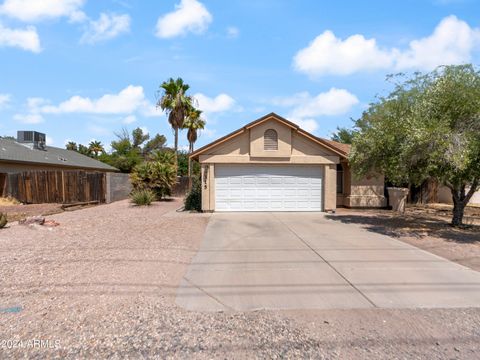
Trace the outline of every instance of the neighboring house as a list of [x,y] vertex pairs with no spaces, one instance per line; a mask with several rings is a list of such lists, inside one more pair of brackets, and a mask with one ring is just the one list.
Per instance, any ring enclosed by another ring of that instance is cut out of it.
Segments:
[[[425,181],[419,186],[410,186],[410,189],[408,201],[413,204],[434,204],[438,203],[449,204],[453,204],[452,194],[450,189],[446,186],[441,184],[434,179],[430,179]],[[474,193],[468,204],[472,206],[480,206],[480,190]],[[466,186],[466,192],[470,191],[470,187]]]
[[92,201],[105,202],[110,202],[127,198],[131,188],[128,174],[122,174],[114,167],[74,151],[49,146],[45,144],[45,134],[33,131],[19,131],[16,140],[0,139],[0,196],[12,196],[24,203],[42,203],[49,202],[72,203]]
[[[448,187],[444,186],[440,186],[438,190],[437,199],[437,203],[453,204],[452,194],[450,189]],[[474,193],[468,204],[471,205],[476,206],[480,206],[480,190]],[[470,190],[471,189],[467,187],[466,191]]]
[[273,112],[195,151],[190,157],[201,164],[202,184],[202,210],[207,211],[332,211],[339,207],[386,207],[386,200],[384,194],[384,176],[357,179],[352,176],[348,163],[348,154],[351,146],[314,136]]
[[114,172],[119,170],[109,165],[74,151],[64,149],[45,145],[45,134],[33,131],[18,131],[17,140],[4,139],[0,139],[0,173],[16,173],[25,171],[46,170],[78,170],[108,172]]

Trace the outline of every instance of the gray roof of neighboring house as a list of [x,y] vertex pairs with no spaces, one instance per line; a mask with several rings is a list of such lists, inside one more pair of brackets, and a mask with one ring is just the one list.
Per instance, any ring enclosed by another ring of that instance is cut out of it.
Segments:
[[117,171],[119,170],[109,165],[74,151],[48,146],[46,146],[46,150],[41,150],[33,149],[25,145],[19,143],[13,140],[0,138],[0,161],[6,161],[14,163],[27,163],[42,164],[51,166],[55,166],[79,168],[107,171]]

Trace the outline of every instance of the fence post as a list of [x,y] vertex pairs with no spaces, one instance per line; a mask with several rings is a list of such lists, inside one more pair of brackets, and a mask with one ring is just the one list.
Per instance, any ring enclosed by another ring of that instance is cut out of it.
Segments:
[[65,181],[65,177],[64,170],[62,170],[62,199],[62,203],[66,204],[64,203],[66,202],[65,195],[66,191],[65,186],[66,186]]

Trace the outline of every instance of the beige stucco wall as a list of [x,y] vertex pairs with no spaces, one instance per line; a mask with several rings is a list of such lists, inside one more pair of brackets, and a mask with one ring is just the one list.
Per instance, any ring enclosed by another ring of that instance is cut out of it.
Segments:
[[[445,186],[439,186],[437,195],[438,201],[439,203],[452,204],[453,204],[452,196],[451,192],[449,188]],[[470,205],[480,206],[480,191],[476,191],[473,195],[469,202],[469,206]],[[469,189],[470,188],[465,189],[468,191]]]
[[[345,187],[344,194],[337,196],[336,185],[336,166],[341,160],[346,164],[346,160],[330,150],[298,133],[295,129],[274,119],[271,119],[243,131],[243,132],[203,152],[198,158],[202,166],[202,210],[207,211],[215,211],[215,164],[270,164],[274,165],[283,164],[310,164],[314,166],[320,166],[324,167],[323,206],[325,211],[335,210],[337,205],[354,206],[384,206],[383,187],[383,178],[375,180],[371,179],[352,182],[348,166],[344,167],[345,171],[344,182]],[[263,141],[264,132],[269,129],[277,131],[279,147],[278,151],[265,151]]]
[[343,205],[347,207],[386,207],[387,203],[384,193],[384,176],[376,174],[359,179],[352,175],[349,167],[347,176],[349,183],[349,194],[345,196]]
[[[287,157],[291,156],[292,139],[291,128],[281,124],[277,121],[272,119],[273,120],[268,120],[254,127],[249,130],[250,136],[250,157]],[[278,150],[272,151],[264,150],[264,134],[267,129],[272,129],[276,131],[278,136]]]
[[202,211],[213,211],[215,207],[215,185],[214,178],[215,164],[202,164],[201,169],[202,191]]
[[329,165],[325,165],[324,174],[324,211],[332,211],[336,209],[337,205],[336,182],[337,177],[336,164]]

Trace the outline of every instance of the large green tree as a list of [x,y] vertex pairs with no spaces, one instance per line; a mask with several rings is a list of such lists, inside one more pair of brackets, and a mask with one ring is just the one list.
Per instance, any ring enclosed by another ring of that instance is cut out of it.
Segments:
[[465,207],[480,184],[480,73],[473,65],[442,66],[429,74],[416,74],[410,78],[401,78],[395,84],[394,90],[387,96],[378,98],[355,124],[359,131],[354,137],[350,160],[354,172],[360,176],[372,171],[383,172],[388,180],[397,185],[408,183],[418,185],[432,177],[450,189],[454,206],[451,225],[458,226],[462,224]]
[[193,98],[187,94],[189,87],[189,85],[185,83],[182,78],[175,79],[171,78],[160,85],[160,92],[161,96],[157,102],[157,107],[159,107],[164,111],[165,111],[168,117],[168,121],[174,132],[175,165],[177,162],[178,140],[178,131],[183,128],[183,124],[185,120],[188,111],[192,106]]

